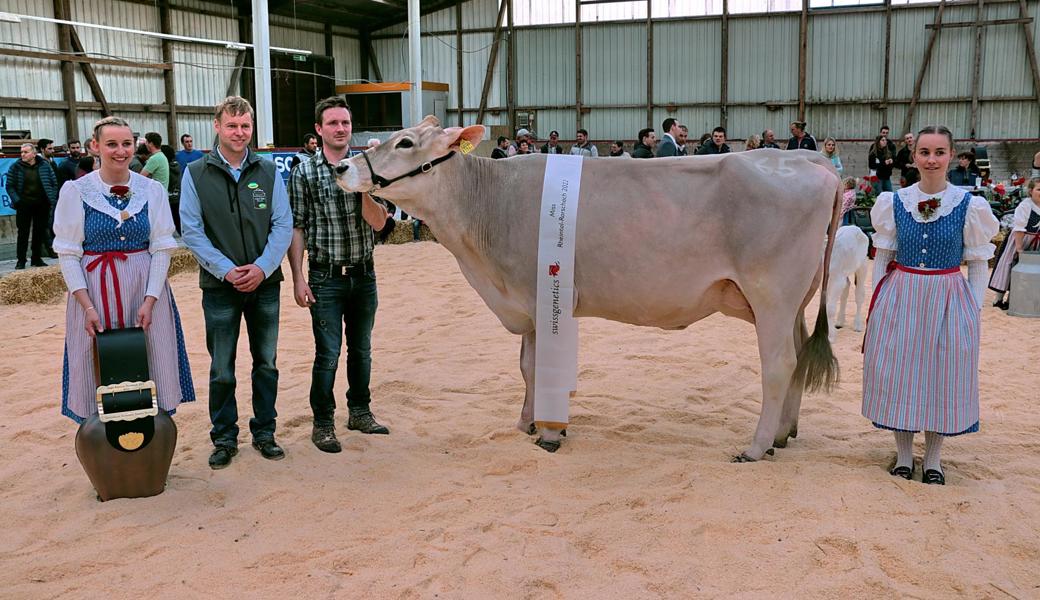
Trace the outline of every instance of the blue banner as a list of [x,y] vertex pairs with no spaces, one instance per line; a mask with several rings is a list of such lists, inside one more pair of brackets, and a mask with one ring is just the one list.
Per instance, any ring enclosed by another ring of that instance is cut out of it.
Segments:
[[292,159],[296,154],[296,152],[258,152],[257,154],[272,160],[275,164],[278,172],[282,177],[284,181],[287,185],[290,173],[290,167]]
[[18,158],[0,158],[0,216],[14,215],[15,211],[11,206],[11,200],[6,190],[6,183],[9,168],[19,160]]

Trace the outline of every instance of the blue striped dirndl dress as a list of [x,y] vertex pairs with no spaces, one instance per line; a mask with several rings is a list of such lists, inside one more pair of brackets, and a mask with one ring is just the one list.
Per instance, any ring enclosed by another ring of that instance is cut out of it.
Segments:
[[963,232],[971,196],[967,196],[950,213],[930,222],[918,223],[898,198],[893,203],[897,244],[897,267],[877,283],[865,333],[862,414],[880,428],[904,431],[929,431],[950,435],[977,431],[979,420],[978,366],[980,331],[979,308],[960,269],[964,247]]

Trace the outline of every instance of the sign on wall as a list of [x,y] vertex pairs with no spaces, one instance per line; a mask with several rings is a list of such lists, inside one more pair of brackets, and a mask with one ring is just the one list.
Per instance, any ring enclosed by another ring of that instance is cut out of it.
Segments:
[[14,215],[15,211],[11,206],[11,199],[6,190],[6,185],[9,168],[20,159],[14,158],[0,158],[0,216],[5,216]]

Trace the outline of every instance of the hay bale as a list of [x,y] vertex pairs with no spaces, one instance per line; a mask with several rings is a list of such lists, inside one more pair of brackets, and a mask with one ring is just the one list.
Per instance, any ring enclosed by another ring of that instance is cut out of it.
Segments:
[[[413,239],[412,220],[406,221],[396,221],[394,228],[384,243],[389,244],[398,244],[411,243]],[[436,241],[436,239],[424,222],[420,227],[420,241]]]
[[[36,267],[10,273],[0,279],[0,304],[21,304],[50,303],[62,298],[67,290],[59,266],[53,265],[46,267]],[[179,248],[172,253],[169,277],[185,271],[198,269],[198,265],[190,251],[184,248]]]

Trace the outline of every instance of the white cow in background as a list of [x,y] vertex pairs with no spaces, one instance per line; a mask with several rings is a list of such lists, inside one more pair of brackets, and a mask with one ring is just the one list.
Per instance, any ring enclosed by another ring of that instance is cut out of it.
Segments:
[[[856,312],[853,323],[853,330],[857,332],[863,331],[864,326],[863,313],[863,304],[865,300],[867,275],[869,268],[868,257],[869,237],[857,226],[842,226],[836,233],[830,261],[830,279],[827,292],[827,310],[830,342],[834,342],[836,335],[836,329],[844,327],[846,323],[846,307],[849,295],[850,277],[854,279],[856,307]],[[840,296],[840,306],[835,314]]]
[[[838,367],[829,343],[825,292],[821,301],[811,337],[802,312],[820,286],[826,291],[830,248],[821,262],[820,241],[837,230],[842,198],[839,179],[829,160],[817,152],[768,150],[720,155],[621,161],[594,158],[583,161],[575,239],[574,314],[666,329],[681,329],[716,312],[751,322],[755,327],[762,368],[762,410],[752,443],[736,460],[758,460],[774,446],[782,447],[795,435],[803,389],[830,388],[838,377]],[[442,129],[435,117],[427,117],[420,125],[397,132],[378,147],[340,162],[335,168],[339,186],[348,191],[376,193],[427,223],[439,242],[456,257],[463,275],[509,332],[522,336],[520,366],[527,389],[518,427],[525,433],[539,432],[538,446],[553,452],[559,447],[562,432],[548,424],[534,424],[535,316],[537,282],[542,273],[537,259],[543,179],[549,155],[539,154],[494,160],[462,154],[482,141],[484,126]]]

